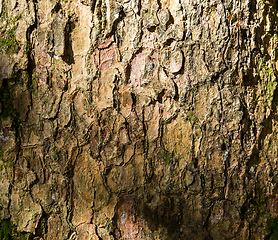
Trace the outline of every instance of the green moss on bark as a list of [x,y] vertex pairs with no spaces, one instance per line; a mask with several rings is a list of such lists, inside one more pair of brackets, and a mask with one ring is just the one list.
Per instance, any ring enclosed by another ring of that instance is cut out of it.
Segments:
[[17,232],[15,227],[11,221],[7,220],[1,220],[0,225],[0,239],[3,240],[25,240],[27,239],[26,234]]
[[2,53],[7,54],[13,54],[18,52],[19,51],[19,47],[16,39],[15,32],[16,28],[14,26],[13,28],[7,31],[0,39],[0,49]]
[[278,219],[277,217],[275,218],[271,218],[267,225],[266,229],[269,234],[266,239],[269,240],[274,240],[278,239]]

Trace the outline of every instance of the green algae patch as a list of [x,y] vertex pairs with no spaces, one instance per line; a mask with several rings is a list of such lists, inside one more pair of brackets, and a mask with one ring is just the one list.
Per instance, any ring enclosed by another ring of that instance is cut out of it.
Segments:
[[269,240],[274,240],[278,239],[278,219],[277,217],[275,218],[271,218],[266,227],[266,229],[269,234],[266,239]]
[[18,233],[16,230],[15,226],[13,225],[11,221],[7,220],[1,220],[0,223],[0,239],[3,240],[25,240],[27,239],[26,234],[22,233]]
[[169,165],[171,160],[171,154],[167,151],[165,151],[164,154],[164,163],[167,165]]
[[19,51],[19,47],[16,39],[15,32],[16,28],[14,27],[6,32],[0,39],[0,50],[1,52],[9,55],[9,54],[13,54],[18,52]]

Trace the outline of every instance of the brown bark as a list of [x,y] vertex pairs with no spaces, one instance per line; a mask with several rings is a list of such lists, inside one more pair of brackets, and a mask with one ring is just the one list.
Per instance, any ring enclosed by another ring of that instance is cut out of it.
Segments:
[[224,0],[220,1],[156,0],[129,0],[125,1],[79,0],[0,0],[0,112],[0,219],[7,219],[15,224],[18,232],[26,232],[29,239],[253,239],[275,238],[278,227],[275,221],[278,213],[277,196],[277,112],[278,94],[277,90],[278,48],[277,22],[278,10],[277,1]]

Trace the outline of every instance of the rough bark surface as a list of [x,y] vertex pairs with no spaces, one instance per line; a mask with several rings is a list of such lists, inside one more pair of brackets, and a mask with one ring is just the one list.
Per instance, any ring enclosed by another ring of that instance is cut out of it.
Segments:
[[88,240],[135,239],[276,239],[278,231],[278,191],[277,187],[278,147],[278,100],[277,77],[278,66],[277,1],[249,0],[14,0],[0,0],[0,191],[0,219],[8,219],[29,239],[39,240],[68,239]]

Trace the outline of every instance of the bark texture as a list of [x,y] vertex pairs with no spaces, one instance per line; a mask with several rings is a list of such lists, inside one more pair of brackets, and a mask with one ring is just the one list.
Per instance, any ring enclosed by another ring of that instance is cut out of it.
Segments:
[[88,240],[167,239],[278,239],[278,191],[277,187],[278,147],[278,100],[277,77],[278,66],[277,1],[249,0],[6,0],[0,0],[0,167],[0,218],[10,221],[29,239],[39,240],[68,239]]

